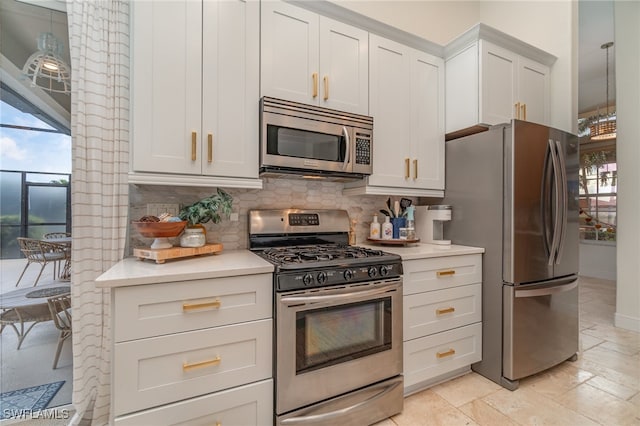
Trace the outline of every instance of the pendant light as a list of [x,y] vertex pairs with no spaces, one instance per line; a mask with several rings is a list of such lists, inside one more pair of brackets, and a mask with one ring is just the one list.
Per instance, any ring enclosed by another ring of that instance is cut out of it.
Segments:
[[29,57],[23,68],[23,74],[24,78],[30,80],[32,86],[38,86],[47,91],[57,93],[70,94],[71,88],[70,71],[70,67],[61,56],[63,49],[63,44],[52,34],[52,16],[51,14],[50,32],[44,32],[39,35],[37,39],[37,44],[38,50]]
[[616,138],[616,118],[609,115],[609,48],[613,46],[614,42],[608,42],[600,46],[601,48],[606,50],[606,113],[604,117],[599,115],[590,126],[591,140],[602,141]]

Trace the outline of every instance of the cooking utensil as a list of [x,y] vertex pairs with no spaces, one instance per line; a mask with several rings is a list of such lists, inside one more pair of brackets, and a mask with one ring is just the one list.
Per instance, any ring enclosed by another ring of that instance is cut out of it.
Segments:
[[412,205],[412,200],[407,198],[401,198],[400,203],[400,205],[403,211],[407,209],[406,208]]
[[390,197],[389,197],[386,202],[386,206],[389,213],[389,216],[393,218],[394,217],[395,217],[392,210],[391,209],[391,202]]
[[390,212],[386,210],[382,209],[379,210],[379,211],[386,216],[389,216],[390,218]]
[[394,203],[394,213],[396,218],[399,217],[400,209],[400,205],[399,201],[396,200]]

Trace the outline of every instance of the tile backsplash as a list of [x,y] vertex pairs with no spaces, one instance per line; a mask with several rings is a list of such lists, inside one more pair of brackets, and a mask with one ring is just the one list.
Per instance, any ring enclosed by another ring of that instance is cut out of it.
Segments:
[[[310,181],[299,179],[285,179],[265,178],[262,190],[222,188],[233,197],[233,212],[238,214],[238,221],[224,220],[218,224],[206,223],[207,241],[222,243],[225,250],[243,249],[248,247],[248,211],[252,209],[291,208],[326,209],[346,209],[350,218],[357,221],[356,233],[358,245],[365,242],[369,232],[369,227],[373,214],[377,214],[382,222],[384,217],[379,212],[384,206],[388,196],[342,196],[343,184],[338,182]],[[130,220],[136,220],[147,214],[147,204],[154,203],[189,205],[216,192],[215,188],[140,185],[130,185]],[[130,248],[148,246],[152,240],[140,236],[134,228],[130,228]],[[418,200],[413,198],[414,205]],[[392,196],[392,200],[400,198]],[[177,237],[173,243],[177,245]]]

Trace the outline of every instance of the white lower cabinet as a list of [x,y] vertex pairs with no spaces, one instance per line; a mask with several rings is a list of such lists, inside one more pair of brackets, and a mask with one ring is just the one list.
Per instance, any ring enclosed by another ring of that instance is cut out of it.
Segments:
[[270,379],[200,397],[178,402],[142,412],[116,418],[114,424],[120,426],[161,425],[188,425],[192,426],[229,425],[256,426],[273,424],[273,381]]
[[250,275],[122,287],[115,288],[112,294],[113,337],[111,409],[114,423],[120,425],[234,424],[241,425],[264,425],[273,423],[272,320],[272,274]]
[[404,275],[403,292],[403,325],[404,353],[403,358],[405,395],[468,371],[471,364],[481,360],[482,352],[482,300],[482,254],[472,254],[422,259],[407,260],[403,262]]

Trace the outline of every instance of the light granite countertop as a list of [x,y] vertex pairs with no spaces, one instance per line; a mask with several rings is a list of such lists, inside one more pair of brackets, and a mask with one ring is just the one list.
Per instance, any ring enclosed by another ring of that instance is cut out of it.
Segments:
[[404,246],[388,245],[358,244],[364,247],[378,249],[383,251],[400,255],[403,260],[410,260],[459,255],[476,254],[484,253],[484,248],[456,245],[441,245],[417,243]]
[[274,266],[248,250],[231,250],[212,255],[204,255],[196,257],[171,260],[159,265],[151,260],[141,260],[132,257],[123,259],[96,279],[96,286],[103,288],[113,288],[118,287],[159,283],[173,281],[181,281],[265,273],[273,273]]

